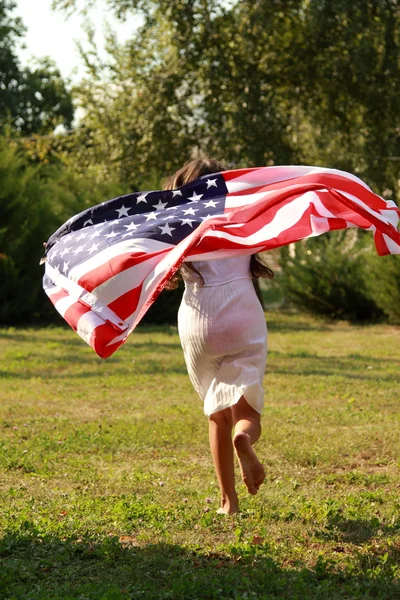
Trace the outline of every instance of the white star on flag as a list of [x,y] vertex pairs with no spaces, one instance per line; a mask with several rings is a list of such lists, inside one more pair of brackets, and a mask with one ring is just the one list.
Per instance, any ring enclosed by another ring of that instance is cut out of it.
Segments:
[[107,238],[113,238],[117,236],[117,232],[116,234],[113,230],[111,233],[107,234],[106,233],[104,237]]
[[146,221],[153,220],[151,219],[157,220],[157,217],[155,212],[152,212],[148,214],[146,218]]
[[193,196],[187,198],[193,203],[195,203],[197,202],[202,198],[203,194],[196,194],[194,191]]
[[147,193],[141,193],[137,198],[137,199],[136,203],[139,204],[140,202],[144,202],[147,203],[146,197],[147,195]]
[[127,231],[132,231],[136,230],[139,226],[139,224],[135,224],[133,221],[128,225],[123,225],[126,227]]
[[165,206],[167,206],[167,202],[163,203],[160,199],[156,205],[153,205],[153,208],[157,210],[161,210],[164,209]]
[[88,249],[89,254],[92,254],[92,252],[96,251],[98,247],[99,244],[97,244],[93,243],[92,247]]
[[118,218],[122,218],[120,217],[125,216],[128,217],[129,216],[128,212],[129,208],[128,208],[123,205],[122,205],[120,209],[115,209],[118,214]]
[[211,200],[203,204],[205,208],[206,207],[211,207],[215,208],[218,203],[218,202]]
[[194,220],[188,219],[181,219],[181,225],[188,225],[193,228],[192,222],[193,224]]
[[162,234],[167,234],[171,236],[172,238],[172,231],[176,230],[175,229],[175,228],[170,227],[169,223],[167,223],[163,226],[159,226],[160,231],[161,229]]
[[208,190],[211,187],[218,187],[216,181],[216,179],[209,179],[206,181],[207,187]]
[[198,211],[198,209],[194,209],[190,208],[188,209],[183,211],[183,214],[186,215],[190,214],[194,216],[196,211],[197,213]]
[[171,197],[175,198],[173,197],[180,195],[178,196],[182,196],[182,192],[179,190],[173,190],[172,192],[173,196]]

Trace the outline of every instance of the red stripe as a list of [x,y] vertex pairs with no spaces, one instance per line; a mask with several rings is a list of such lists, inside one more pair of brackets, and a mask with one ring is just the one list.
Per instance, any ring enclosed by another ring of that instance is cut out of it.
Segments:
[[386,255],[390,253],[388,249],[388,247],[385,241],[381,232],[377,230],[374,234],[374,240],[376,248],[378,255],[382,256]]
[[92,333],[90,341],[91,346],[100,357],[107,358],[113,354],[125,341],[125,338],[113,344],[109,344],[119,335],[113,327],[107,323],[101,325],[96,327]]
[[88,312],[90,312],[91,308],[86,306],[79,302],[76,302],[70,306],[65,313],[64,318],[75,331],[77,330],[78,322],[81,317]]
[[90,292],[97,287],[110,279],[116,275],[153,257],[158,255],[167,253],[171,249],[167,248],[157,252],[147,253],[143,252],[135,253],[130,252],[119,255],[108,260],[105,263],[81,276],[78,281],[78,284],[86,290]]
[[60,300],[70,295],[64,290],[60,290],[52,294],[49,294],[49,297],[51,301],[54,305]]
[[135,288],[120,296],[115,300],[108,305],[110,309],[116,313],[120,318],[124,320],[134,313],[137,307],[142,289],[143,283],[141,285]]
[[255,168],[241,169],[228,171],[224,171],[220,173],[225,181],[229,181],[237,178],[247,174],[248,173],[256,171],[260,169],[260,166]]
[[[374,210],[382,210],[387,209],[387,205],[385,201],[361,184],[354,180],[337,174],[325,173],[315,173],[297,177],[287,180],[265,184],[229,193],[227,197],[238,197],[263,192],[269,192],[277,190],[285,189],[289,190],[295,194],[300,192],[303,188],[303,193],[314,190],[311,188],[310,190],[306,189],[309,184],[320,184],[321,189],[327,188],[331,188],[351,194],[360,199],[367,204]],[[295,190],[298,185],[299,191]]]

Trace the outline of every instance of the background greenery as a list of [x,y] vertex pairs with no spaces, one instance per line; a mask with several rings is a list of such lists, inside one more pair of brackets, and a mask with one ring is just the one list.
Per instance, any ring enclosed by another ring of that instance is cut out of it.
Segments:
[[[23,39],[25,27],[13,9],[13,0],[0,0],[0,282],[3,302],[0,311],[0,324],[58,319],[40,288],[41,269],[37,265],[45,238],[68,217],[90,205],[119,194],[161,187],[162,179],[194,155],[205,153],[225,160],[231,168],[277,164],[311,164],[340,168],[360,175],[379,195],[399,201],[400,130],[399,93],[400,3],[396,0],[275,0],[229,2],[218,0],[108,0],[109,7],[122,21],[140,14],[144,22],[133,38],[121,45],[111,30],[106,33],[107,58],[99,56],[90,25],[88,29],[89,50],[80,52],[87,73],[75,87],[63,79],[50,59],[40,59],[32,68],[21,67],[15,49]],[[277,284],[281,300],[309,311],[358,321],[385,318],[400,322],[399,259],[376,260],[371,239],[349,233],[308,241],[282,253]],[[170,320],[176,309],[177,297],[164,295],[148,317],[155,321]],[[55,9],[66,13],[90,6],[94,1],[54,0]],[[71,124],[76,107],[84,110],[79,125]]]

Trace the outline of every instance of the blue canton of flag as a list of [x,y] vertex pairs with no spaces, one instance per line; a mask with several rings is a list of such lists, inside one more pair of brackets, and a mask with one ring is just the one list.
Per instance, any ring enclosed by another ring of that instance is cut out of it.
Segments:
[[[193,231],[206,219],[224,213],[227,188],[222,175],[216,174],[211,177],[207,176],[177,190],[133,193],[110,200],[89,209],[73,217],[50,238],[47,245],[47,262],[67,277],[73,267],[109,247],[115,242],[130,238],[148,238],[173,245],[177,244]],[[57,248],[52,247],[57,241]]]

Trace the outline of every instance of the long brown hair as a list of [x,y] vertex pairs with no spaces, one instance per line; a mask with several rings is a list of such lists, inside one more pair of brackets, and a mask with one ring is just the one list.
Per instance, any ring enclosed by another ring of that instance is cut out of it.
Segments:
[[[221,161],[204,157],[200,157],[186,162],[180,169],[166,179],[163,186],[164,190],[173,190],[189,183],[203,176],[227,170],[225,166]],[[257,254],[252,254],[250,264],[250,271],[253,278],[265,277],[272,279],[274,275],[273,271],[262,262]],[[189,271],[196,274],[200,285],[204,285],[204,279],[191,262],[185,262],[167,284],[166,289],[172,290],[177,288],[181,277],[179,271]]]

